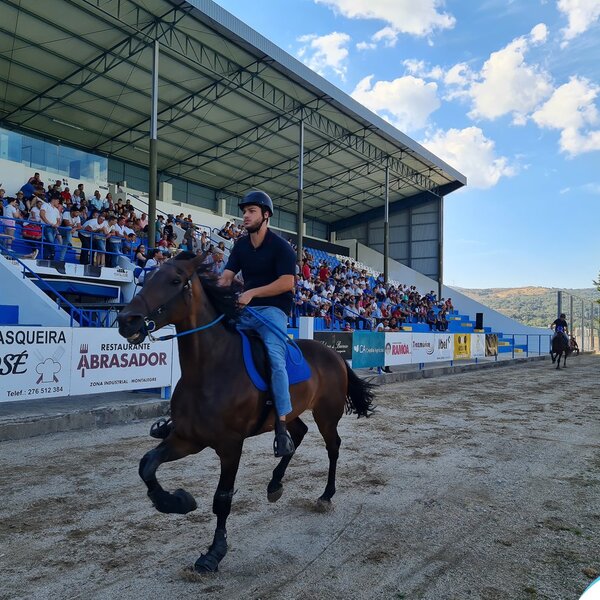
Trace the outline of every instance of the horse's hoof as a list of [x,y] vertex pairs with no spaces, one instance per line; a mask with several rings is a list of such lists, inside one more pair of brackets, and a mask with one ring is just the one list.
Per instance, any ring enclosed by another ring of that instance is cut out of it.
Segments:
[[210,555],[210,553],[202,554],[197,560],[194,565],[194,572],[201,574],[209,574],[218,572],[218,561],[215,557]]
[[269,485],[267,492],[267,498],[269,502],[273,503],[279,500],[281,497],[283,493],[283,486],[284,485],[280,484],[275,489],[271,490]]
[[320,512],[324,513],[329,512],[333,510],[333,505],[331,501],[325,498],[321,497],[317,499],[316,504],[316,508],[318,512]]
[[148,495],[156,509],[161,513],[170,514],[186,514],[197,509],[197,503],[192,495],[182,489],[178,489],[172,494],[163,490],[148,492]]
[[177,489],[173,494],[174,497],[180,510],[176,511],[179,514],[186,514],[193,511],[197,509],[197,503],[192,495],[186,491],[182,489]]

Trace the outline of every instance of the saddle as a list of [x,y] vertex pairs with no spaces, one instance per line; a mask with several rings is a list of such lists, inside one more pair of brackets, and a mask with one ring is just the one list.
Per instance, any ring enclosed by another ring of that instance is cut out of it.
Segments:
[[[238,330],[241,339],[244,364],[249,377],[256,388],[262,392],[268,392],[255,432],[259,430],[264,424],[273,407],[273,402],[269,384],[271,377],[270,363],[264,342],[260,336],[253,330]],[[311,369],[298,347],[292,355],[292,345],[288,344],[286,355],[286,368],[290,385],[296,384],[308,380],[311,376]],[[165,439],[169,434],[172,428],[172,419],[164,417],[160,419],[153,424],[150,431],[151,436],[158,439]]]
[[[244,363],[249,377],[256,388],[260,391],[266,392],[269,391],[269,382],[271,378],[270,365],[264,342],[256,332],[252,330],[237,330],[241,337]],[[286,369],[288,376],[290,385],[296,384],[308,380],[311,376],[311,369],[299,350],[293,353],[293,346],[288,345],[286,356]]]

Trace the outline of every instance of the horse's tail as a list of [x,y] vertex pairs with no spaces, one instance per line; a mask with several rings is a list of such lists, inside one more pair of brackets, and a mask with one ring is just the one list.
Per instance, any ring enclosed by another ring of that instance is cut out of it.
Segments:
[[368,418],[375,408],[373,405],[374,393],[373,389],[374,385],[365,381],[357,376],[355,373],[344,360],[346,367],[348,379],[348,391],[346,399],[346,414],[356,413],[358,418],[363,416]]

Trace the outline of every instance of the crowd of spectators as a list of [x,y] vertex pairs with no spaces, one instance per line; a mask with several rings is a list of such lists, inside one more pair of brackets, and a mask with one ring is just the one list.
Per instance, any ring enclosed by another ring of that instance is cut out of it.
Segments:
[[114,200],[110,192],[103,195],[98,189],[88,198],[84,184],[79,184],[72,192],[64,180],[57,180],[47,186],[41,181],[39,173],[35,173],[13,196],[6,196],[5,189],[0,189],[1,204],[4,245],[11,250],[17,226],[21,227],[22,237],[30,247],[41,246],[42,256],[47,259],[64,260],[69,247],[73,247],[73,239],[78,238],[80,242],[79,263],[100,266],[116,266],[119,253],[131,255],[139,243],[147,234],[147,216],[142,213],[140,218],[129,199],[118,198]]
[[361,329],[391,332],[401,330],[402,326],[414,323],[426,323],[431,331],[446,331],[448,327],[448,314],[454,309],[451,299],[438,299],[434,290],[423,295],[418,292],[416,287],[399,284],[385,284],[383,274],[375,275],[368,273],[366,269],[359,269],[354,262],[347,260],[338,264],[332,270],[325,260],[315,261],[311,255],[305,251],[303,260],[297,264],[297,281],[295,295],[295,316],[323,317],[327,329],[335,325],[346,330]]
[[[159,215],[155,223],[156,237],[154,245],[148,245],[148,216],[142,212],[140,216],[129,200],[118,197],[115,202],[110,192],[104,195],[97,189],[88,199],[83,184],[79,184],[72,192],[64,180],[57,180],[46,187],[42,181],[37,172],[12,196],[7,196],[0,183],[0,217],[3,227],[0,243],[11,250],[18,224],[22,226],[22,236],[33,248],[42,241],[42,254],[44,258],[63,260],[75,237],[80,240],[79,263],[101,266],[116,266],[119,253],[128,255],[140,271],[139,281],[143,282],[146,273],[160,266],[170,255],[182,250],[205,255],[205,262],[216,275],[220,275],[226,263],[227,248],[223,241],[213,242],[208,231],[195,226],[191,215]],[[445,331],[448,327],[447,315],[453,310],[452,299],[438,299],[434,291],[421,295],[414,286],[384,283],[383,275],[370,273],[349,260],[340,263],[332,269],[325,260],[317,261],[305,249],[303,259],[297,265],[294,316],[322,317],[328,329],[334,325],[346,330],[360,329],[382,331],[400,331],[402,326],[413,323],[426,323],[432,331]],[[229,220],[218,232],[219,238],[233,242],[246,233],[241,225]],[[179,241],[175,228],[183,229],[183,237]]]

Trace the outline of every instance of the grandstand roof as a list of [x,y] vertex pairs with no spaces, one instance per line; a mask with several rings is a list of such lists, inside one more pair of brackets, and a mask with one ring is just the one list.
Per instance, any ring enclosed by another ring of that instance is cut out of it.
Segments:
[[338,226],[381,207],[384,202],[385,165],[390,166],[390,201],[394,203],[447,194],[467,183],[464,176],[427,150],[371,112],[210,0],[55,0],[48,2],[1,0],[2,20],[0,27],[0,79],[5,90],[0,100],[0,123],[6,127],[27,130],[93,151],[147,166],[154,39],[160,42],[158,171],[206,185],[225,194],[241,195],[254,186],[271,193],[277,207],[295,211],[297,199],[299,120],[305,123],[304,215]]

